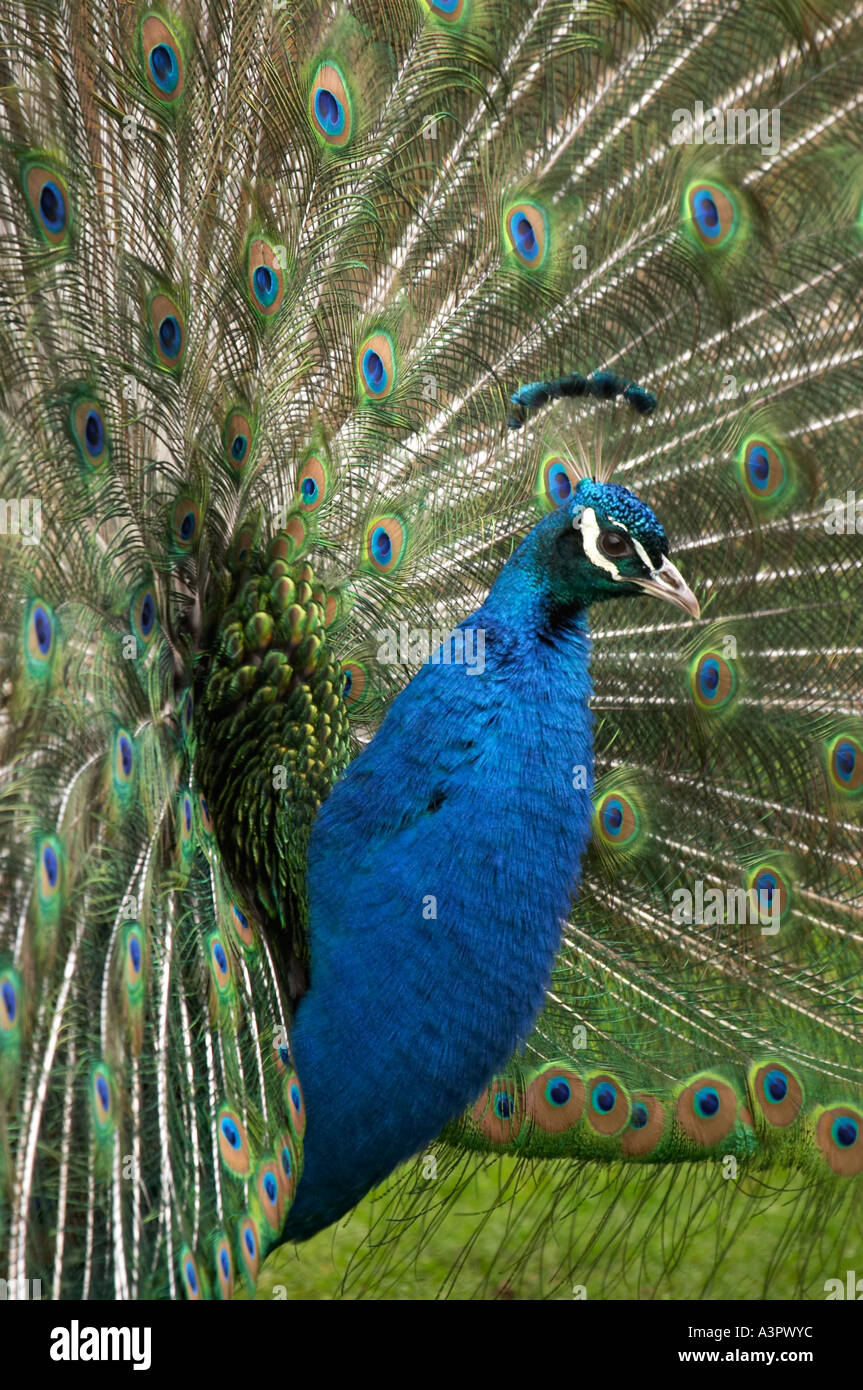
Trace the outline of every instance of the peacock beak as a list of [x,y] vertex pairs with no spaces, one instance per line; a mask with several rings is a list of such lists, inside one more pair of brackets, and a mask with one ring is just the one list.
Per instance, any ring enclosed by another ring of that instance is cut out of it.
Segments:
[[685,611],[695,618],[700,617],[700,606],[696,597],[674,565],[664,556],[662,565],[647,578],[632,581],[647,592],[667,600]]

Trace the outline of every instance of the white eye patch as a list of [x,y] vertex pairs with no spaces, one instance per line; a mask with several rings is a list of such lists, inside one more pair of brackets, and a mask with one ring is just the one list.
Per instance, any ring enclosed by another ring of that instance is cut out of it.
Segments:
[[[610,575],[613,579],[625,582],[631,582],[628,576],[619,574],[614,561],[602,554],[599,549],[598,542],[601,530],[594,509],[587,507],[582,510],[580,518],[573,519],[573,525],[581,527],[585,554],[592,563]],[[627,528],[613,518],[609,517],[614,526],[626,535],[649,574],[655,574],[654,567],[644,548],[638,540],[628,532]]]

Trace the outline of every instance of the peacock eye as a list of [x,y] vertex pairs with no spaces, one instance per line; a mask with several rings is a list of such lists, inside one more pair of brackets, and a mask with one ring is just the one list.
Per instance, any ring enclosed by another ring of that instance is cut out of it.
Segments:
[[615,530],[601,531],[598,541],[599,550],[608,558],[617,559],[634,553],[634,549],[630,540],[626,534]]

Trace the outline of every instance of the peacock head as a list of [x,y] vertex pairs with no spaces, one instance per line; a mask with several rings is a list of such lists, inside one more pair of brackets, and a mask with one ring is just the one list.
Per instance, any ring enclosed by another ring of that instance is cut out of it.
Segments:
[[668,557],[669,546],[665,531],[652,510],[629,490],[617,484],[582,479],[569,501],[541,521],[513,557],[523,576],[525,563],[532,571],[532,588],[541,592],[546,610],[559,614],[572,613],[600,600],[626,595],[650,594],[667,600],[697,618],[700,612],[698,601]]

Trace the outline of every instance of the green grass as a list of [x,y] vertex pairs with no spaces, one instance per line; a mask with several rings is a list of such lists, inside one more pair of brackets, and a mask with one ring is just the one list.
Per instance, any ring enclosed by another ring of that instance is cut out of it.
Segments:
[[344,1222],[299,1247],[282,1246],[264,1263],[256,1299],[382,1298],[424,1300],[438,1297],[527,1299],[570,1298],[583,1285],[587,1299],[824,1299],[824,1282],[857,1267],[863,1276],[860,1184],[836,1183],[815,1190],[798,1176],[770,1174],[770,1187],[750,1178],[734,1183],[723,1180],[719,1164],[679,1166],[675,1171],[573,1170],[501,1160],[460,1185],[452,1174],[438,1179],[433,1190],[417,1176],[418,1168],[402,1170],[403,1193],[419,1195],[424,1216],[403,1224],[391,1202],[367,1197]]

